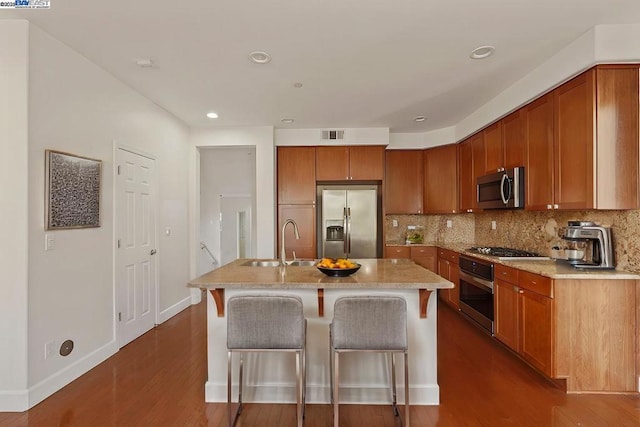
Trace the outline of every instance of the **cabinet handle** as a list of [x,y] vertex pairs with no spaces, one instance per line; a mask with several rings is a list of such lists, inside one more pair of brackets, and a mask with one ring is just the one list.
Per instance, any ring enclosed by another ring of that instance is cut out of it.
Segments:
[[537,285],[537,282],[532,280],[531,283],[535,285],[536,283]]
[[524,294],[524,290],[520,290],[522,289],[518,290],[519,295],[520,294]]
[[507,275],[507,272],[503,271],[502,274],[503,275]]

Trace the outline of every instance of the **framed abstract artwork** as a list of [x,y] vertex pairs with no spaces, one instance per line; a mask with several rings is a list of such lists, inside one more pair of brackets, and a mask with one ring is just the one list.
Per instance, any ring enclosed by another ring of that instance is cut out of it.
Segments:
[[102,161],[53,150],[45,150],[46,198],[45,202],[46,212],[45,230],[85,228],[100,227],[101,170]]

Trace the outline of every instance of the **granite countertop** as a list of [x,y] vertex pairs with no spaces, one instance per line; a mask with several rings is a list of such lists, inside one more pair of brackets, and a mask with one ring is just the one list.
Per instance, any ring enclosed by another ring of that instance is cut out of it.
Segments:
[[322,273],[314,266],[258,267],[243,266],[252,259],[240,259],[203,275],[190,281],[187,287],[206,289],[242,288],[301,289],[339,289],[343,288],[358,289],[425,289],[429,290],[454,288],[453,283],[407,259],[371,259],[351,260],[362,265],[360,270],[350,276],[341,278],[330,277]]
[[433,246],[454,251],[466,256],[469,256],[490,261],[494,264],[500,264],[517,269],[545,276],[554,279],[595,279],[640,280],[640,274],[617,270],[599,270],[577,269],[566,263],[561,260],[525,260],[527,259],[513,261],[499,260],[495,257],[479,254],[475,252],[468,251],[469,248],[476,245],[472,243],[446,243],[429,242],[417,245],[415,244],[406,245],[391,243],[387,243],[387,246]]

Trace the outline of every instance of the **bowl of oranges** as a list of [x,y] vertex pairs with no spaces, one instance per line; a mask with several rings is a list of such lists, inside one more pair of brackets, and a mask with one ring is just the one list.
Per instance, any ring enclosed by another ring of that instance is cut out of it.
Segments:
[[322,258],[315,266],[323,273],[329,276],[334,277],[345,277],[350,275],[356,272],[361,268],[360,264],[355,263],[347,259],[340,258],[336,259],[332,258]]

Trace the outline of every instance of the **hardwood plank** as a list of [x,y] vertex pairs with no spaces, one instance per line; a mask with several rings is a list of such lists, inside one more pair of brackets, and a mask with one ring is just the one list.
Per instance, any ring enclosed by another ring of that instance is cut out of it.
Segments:
[[[205,403],[203,386],[206,379],[206,304],[202,303],[188,309],[129,344],[114,356],[28,411],[21,413],[0,413],[0,427],[59,426],[227,426],[226,404]],[[640,398],[636,395],[567,395],[529,367],[504,347],[445,305],[438,307],[438,374],[441,396],[440,406],[411,406],[412,426],[458,427],[463,426],[636,426],[640,425]],[[295,404],[278,405],[246,403],[237,426],[295,427]],[[399,419],[394,417],[390,405],[359,405],[341,404],[341,425],[352,427],[399,426]],[[304,427],[332,427],[332,406],[327,404],[308,404]]]

